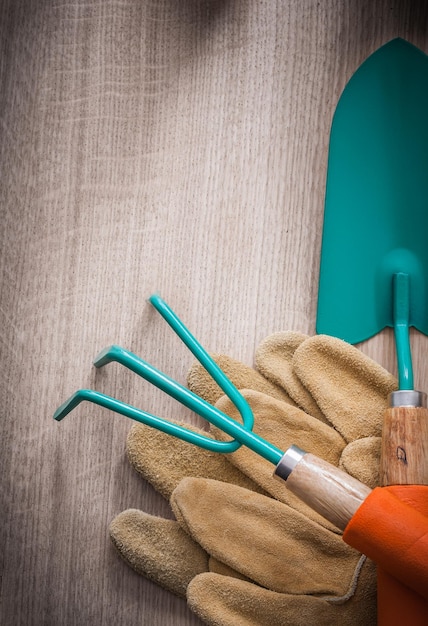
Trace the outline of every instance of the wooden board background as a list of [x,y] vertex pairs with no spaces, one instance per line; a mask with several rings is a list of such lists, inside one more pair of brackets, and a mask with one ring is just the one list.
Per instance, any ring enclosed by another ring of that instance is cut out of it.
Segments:
[[[99,350],[112,342],[125,346],[182,381],[192,359],[145,300],[154,291],[160,291],[208,350],[227,353],[251,365],[255,345],[268,334],[285,328],[314,333],[328,135],[333,109],[349,76],[372,51],[395,36],[402,36],[428,52],[426,2],[353,0],[211,0],[91,0],[2,0],[0,4],[1,56],[1,400],[1,623],[6,625],[193,626],[200,623],[182,601],[128,570],[113,550],[107,532],[109,521],[124,508],[133,507],[170,517],[169,506],[130,469],[123,453],[129,422],[87,405],[79,408],[60,425],[52,421],[53,410],[79,386],[96,387],[163,416],[196,419],[149,386],[114,365],[96,375],[90,363]],[[386,333],[362,347],[394,372],[394,349],[391,333]],[[417,385],[427,390],[426,338],[413,335]]]

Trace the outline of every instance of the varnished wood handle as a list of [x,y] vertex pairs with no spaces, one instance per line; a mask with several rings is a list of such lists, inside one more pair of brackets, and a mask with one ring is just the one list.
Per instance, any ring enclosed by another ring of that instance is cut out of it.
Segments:
[[381,451],[380,481],[382,486],[404,484],[419,484],[424,485],[428,484],[428,409],[423,407],[395,407],[387,410],[384,417]]
[[[344,529],[353,515],[365,499],[371,492],[370,488],[336,467],[313,455],[300,450],[293,446],[285,454],[276,469],[275,474],[286,480],[288,488],[300,499],[313,509],[340,529]],[[292,461],[290,467],[289,460],[291,456]]]

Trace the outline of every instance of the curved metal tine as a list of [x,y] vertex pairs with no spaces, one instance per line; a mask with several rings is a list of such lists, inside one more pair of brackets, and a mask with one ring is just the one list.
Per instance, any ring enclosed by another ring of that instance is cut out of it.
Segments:
[[77,406],[83,401],[87,401],[91,402],[161,431],[185,441],[211,451],[224,453],[236,450],[241,445],[238,441],[226,442],[221,442],[192,431],[129,405],[104,394],[88,389],[80,389],[55,411],[54,419],[60,421]]
[[251,408],[243,396],[208,353],[191,333],[165,301],[158,294],[153,294],[149,299],[149,301],[161,315],[214,380],[229,398],[238,410],[242,418],[244,426],[247,430],[252,430],[254,423],[254,416]]

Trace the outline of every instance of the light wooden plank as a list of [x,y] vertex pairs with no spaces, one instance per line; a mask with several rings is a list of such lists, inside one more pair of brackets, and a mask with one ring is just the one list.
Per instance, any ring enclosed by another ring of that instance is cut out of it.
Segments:
[[[31,626],[112,625],[191,626],[200,623],[183,602],[130,571],[115,554],[108,537],[108,522],[124,508],[133,507],[170,517],[169,506],[131,471],[123,454],[128,422],[91,407],[81,407],[61,425],[52,422],[53,409],[78,387],[94,386],[161,415],[198,420],[115,365],[97,376],[90,365],[98,350],[113,342],[130,348],[183,382],[192,359],[145,302],[152,291],[160,291],[209,351],[225,352],[251,365],[255,347],[268,334],[285,328],[314,333],[318,269],[328,137],[332,113],[340,93],[352,72],[378,46],[399,34],[428,51],[426,6],[413,2],[353,2],[303,0],[298,2],[145,2],[141,0],[48,1],[4,0],[1,4],[2,77],[1,294],[3,376],[1,381],[2,571],[2,624]],[[387,333],[362,348],[393,370],[392,337]],[[427,389],[426,338],[414,337],[417,384]]]

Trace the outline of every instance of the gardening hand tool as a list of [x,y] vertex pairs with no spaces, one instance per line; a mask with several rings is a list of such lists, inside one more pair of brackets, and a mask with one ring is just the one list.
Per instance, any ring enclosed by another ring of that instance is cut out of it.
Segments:
[[[178,523],[131,509],[118,515],[111,525],[111,537],[125,561],[139,572],[179,595],[185,595],[189,584],[188,601],[194,611],[208,623],[236,624],[238,616],[241,624],[337,624],[375,623],[375,571],[372,563],[361,561],[358,554],[344,545],[337,530],[290,496],[280,483],[272,480],[272,467],[244,448],[224,457],[203,451],[136,423],[127,436],[127,454],[134,468],[169,500],[175,487],[171,501]],[[330,337],[309,337],[296,333],[283,332],[273,335],[262,342],[256,353],[257,368],[264,375],[224,355],[216,356],[215,361],[236,387],[240,389],[250,404],[255,417],[254,429],[260,436],[275,437],[274,443],[285,445],[293,441],[336,464],[350,467],[354,474],[376,484],[380,451],[380,424],[389,391],[397,386],[395,379],[357,349]],[[188,384],[191,390],[235,419],[237,412],[203,368],[197,362],[188,373]],[[369,468],[363,461],[369,448],[373,453],[373,462]],[[355,415],[366,417],[356,426]],[[306,411],[291,405],[290,397]],[[251,580],[245,582],[235,580],[245,575]],[[334,383],[338,377],[341,381],[340,388]],[[315,400],[307,389],[313,389]]]
[[[334,466],[294,445],[290,446],[285,452],[253,431],[254,417],[251,407],[247,401],[164,301],[156,295],[149,299],[183,341],[212,376],[237,409],[242,419],[241,424],[133,354],[115,345],[102,351],[95,361],[95,365],[100,367],[114,360],[140,375],[200,415],[207,418],[209,422],[234,438],[228,441],[215,440],[121,402],[104,394],[86,389],[79,390],[55,412],[54,418],[61,421],[76,405],[85,400],[95,403],[206,449],[216,452],[234,452],[243,444],[266,460],[276,465],[275,475],[287,481],[290,490],[318,513],[340,529],[344,529],[368,496],[372,496],[370,488]],[[388,543],[377,546],[376,559],[387,571],[407,573],[415,553],[410,550],[402,555],[393,554],[400,561],[391,563]],[[420,593],[420,584],[428,586],[428,570],[424,553],[428,548],[423,542],[424,525],[419,520],[417,530],[419,534],[422,559],[418,564],[415,589]],[[402,526],[388,526],[389,536],[396,540],[397,532],[401,542]],[[374,489],[371,501],[375,503],[378,490]],[[366,524],[362,525],[362,536],[367,531]],[[406,582],[413,585],[415,580],[406,578]],[[354,529],[360,530],[358,522],[354,525]],[[406,512],[404,503],[400,510]],[[394,508],[399,512],[399,505]]]
[[[350,79],[338,103],[331,130],[325,205],[317,320],[317,332],[333,335],[354,344],[366,340],[387,326],[394,327],[398,362],[399,390],[391,395],[391,407],[385,415],[382,439],[381,480],[383,485],[410,485],[394,489],[404,499],[411,499],[414,507],[426,512],[428,473],[428,412],[426,408],[426,395],[413,389],[413,376],[409,334],[410,325],[428,335],[428,247],[426,241],[428,215],[428,56],[404,40],[397,39],[385,45],[369,57]],[[380,569],[379,580],[379,624],[427,624],[428,605],[412,598],[410,594]]]

